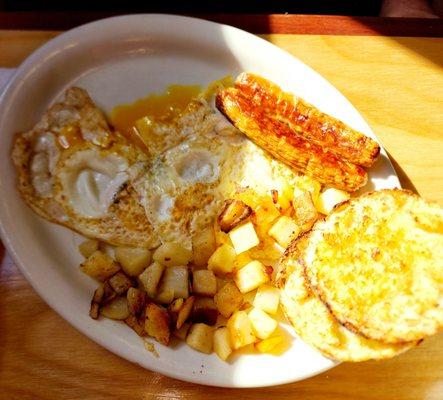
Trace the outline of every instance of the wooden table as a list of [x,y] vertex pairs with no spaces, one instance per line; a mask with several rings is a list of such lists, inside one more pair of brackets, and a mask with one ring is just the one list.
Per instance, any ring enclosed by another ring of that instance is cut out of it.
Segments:
[[[245,390],[210,388],[178,381],[142,369],[108,352],[74,329],[46,305],[23,278],[0,244],[0,399],[101,399],[120,398],[143,399],[208,399],[255,398],[328,400],[339,399],[384,399],[437,400],[443,398],[443,334],[425,341],[420,347],[389,361],[345,364],[316,377],[293,384],[269,388]],[[443,204],[443,77],[442,73],[443,55],[442,22],[413,20],[409,23],[379,19],[354,19],[347,17],[276,16],[266,17],[211,16],[264,33],[266,39],[293,54],[315,69],[335,85],[356,107],[370,124],[390,154],[404,186],[417,191],[426,198]],[[33,50],[57,34],[51,31],[0,30],[0,67],[15,67]],[[40,28],[42,23],[45,27],[60,28],[60,18],[46,15],[40,19],[33,14],[7,16],[0,14],[0,27]],[[95,16],[73,15],[73,21],[82,22]],[[412,35],[417,37],[380,36],[379,32],[401,36]]]

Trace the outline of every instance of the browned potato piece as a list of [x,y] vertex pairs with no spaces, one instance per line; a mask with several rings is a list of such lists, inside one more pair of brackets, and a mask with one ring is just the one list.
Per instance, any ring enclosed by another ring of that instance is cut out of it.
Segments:
[[173,333],[176,337],[182,340],[185,340],[187,336],[189,329],[191,325],[190,323],[184,323],[181,327],[180,329],[176,329]]
[[213,345],[213,335],[214,329],[210,326],[203,323],[197,323],[192,325],[186,338],[186,343],[191,347],[200,352],[208,354],[212,353]]
[[168,306],[168,311],[170,316],[171,322],[171,326],[176,326],[176,323],[178,318],[178,314],[184,304],[184,300],[183,298],[179,298],[175,300]]
[[193,282],[192,287],[193,293],[198,294],[204,296],[211,297],[215,295],[217,291],[217,281],[213,271],[205,270],[197,270],[199,271],[194,271],[193,276]]
[[145,268],[147,268],[150,264],[151,258],[151,254],[150,250],[143,248],[117,247],[115,250],[115,257],[117,261],[121,264],[123,270],[126,274],[130,276],[135,277],[141,274]]
[[145,330],[148,335],[155,338],[159,342],[167,346],[169,344],[171,331],[170,330],[170,317],[168,313],[164,308],[153,303],[149,303],[146,308]]
[[97,250],[88,257],[80,266],[83,272],[95,279],[100,281],[104,281],[112,276],[121,269],[120,268],[119,264],[114,261],[110,256],[104,253],[99,250]]
[[137,335],[141,336],[145,336],[146,332],[145,334],[144,328],[139,322],[136,316],[134,315],[129,315],[124,321],[125,323],[137,333]]
[[223,208],[217,220],[221,230],[224,232],[228,232],[239,224],[247,218],[252,214],[252,209],[246,204],[242,201],[233,199],[230,199],[225,201]]
[[103,286],[103,291],[104,291],[101,303],[103,305],[108,303],[114,300],[117,296],[117,294],[110,285],[108,281],[106,281]]
[[189,297],[189,269],[185,266],[173,266],[171,267],[167,267],[164,272],[158,290],[159,293],[168,292],[173,292],[173,298],[185,298]]
[[99,249],[99,242],[96,240],[84,240],[78,247],[80,252],[83,256],[83,257],[87,258]]
[[128,303],[126,297],[117,297],[111,302],[101,307],[100,314],[107,318],[119,320],[124,320],[129,316],[129,312]]
[[213,340],[213,345],[214,351],[217,355],[219,357],[223,360],[225,360],[229,357],[232,352],[232,348],[230,334],[229,329],[225,327],[222,327],[215,330]]
[[174,298],[174,291],[170,289],[166,289],[160,288],[155,298],[155,302],[159,303],[160,304],[167,305],[173,302]]
[[123,272],[119,271],[108,280],[109,283],[113,290],[119,295],[126,293],[129,288],[133,286],[132,282]]
[[214,298],[214,301],[220,314],[227,318],[229,318],[234,311],[238,310],[241,305],[243,301],[243,297],[241,293],[235,284],[231,282],[228,282],[218,291]]
[[193,307],[195,299],[195,296],[191,296],[187,299],[186,299],[183,305],[178,313],[178,315],[176,323],[176,329],[179,331],[184,324],[191,314]]
[[243,347],[252,343],[256,340],[249,317],[245,311],[238,311],[233,314],[229,320],[228,319],[227,327],[230,333],[231,339],[231,343],[234,350]]
[[145,293],[141,290],[137,288],[132,287],[128,289],[127,294],[128,305],[130,313],[136,315],[140,314],[144,308],[146,300],[146,293]]
[[92,302],[96,303],[101,304],[104,296],[105,291],[104,289],[104,285],[101,284],[94,292],[93,299],[92,297]]
[[156,249],[152,256],[153,260],[159,262],[164,265],[168,267],[175,266],[185,266],[191,261],[192,257],[192,251],[184,247],[180,243],[165,242]]
[[138,278],[139,281],[144,288],[149,298],[153,298],[155,297],[159,283],[163,274],[165,267],[161,264],[157,262],[154,262],[140,274]]
[[192,321],[197,323],[201,322],[211,326],[215,324],[217,320],[218,311],[213,299],[208,297],[199,297],[195,300],[192,312]]
[[294,218],[298,226],[302,227],[302,231],[308,231],[312,226],[317,219],[319,215],[313,203],[311,195],[309,192],[300,190],[294,190],[293,206],[294,210]]
[[211,226],[196,234],[192,238],[193,260],[194,265],[198,268],[202,268],[206,267],[208,261],[213,252],[216,250],[215,234],[212,226]]
[[91,305],[89,314],[92,319],[96,319],[98,318],[100,305],[103,299],[104,295],[104,287],[105,286],[101,285],[95,290],[93,297],[91,301]]
[[182,298],[178,298],[171,303],[168,309],[171,312],[178,313],[184,305],[184,299]]
[[92,302],[91,303],[89,314],[89,316],[93,319],[98,319],[99,314],[99,310],[100,306],[98,303]]

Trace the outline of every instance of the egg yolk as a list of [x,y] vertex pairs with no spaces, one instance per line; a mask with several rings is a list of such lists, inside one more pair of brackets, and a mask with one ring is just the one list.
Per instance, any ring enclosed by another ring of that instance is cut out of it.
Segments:
[[178,85],[174,84],[167,87],[164,93],[158,94],[152,94],[144,98],[138,100],[131,104],[119,105],[115,107],[111,113],[110,119],[111,123],[116,129],[138,145],[146,146],[149,141],[151,127],[157,122],[167,122],[172,120],[183,112],[189,104],[193,98],[197,97],[201,92],[201,86],[197,85]]

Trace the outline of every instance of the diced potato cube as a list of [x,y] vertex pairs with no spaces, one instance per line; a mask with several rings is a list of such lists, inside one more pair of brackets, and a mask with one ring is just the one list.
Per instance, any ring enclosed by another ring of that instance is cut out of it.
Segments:
[[172,302],[168,308],[168,312],[169,311],[172,313],[177,313],[180,311],[184,304],[184,299],[182,298],[178,298]]
[[264,353],[269,353],[282,343],[283,343],[284,339],[282,336],[275,336],[261,341],[255,344],[255,347],[259,352]]
[[263,202],[263,196],[260,196],[257,192],[250,188],[240,188],[236,193],[234,197],[237,199],[242,201],[254,210]]
[[294,191],[294,197],[299,190],[306,191],[310,193],[312,201],[315,203],[320,193],[321,189],[321,184],[313,178],[309,177],[305,175],[301,175],[296,178],[295,186]]
[[157,262],[154,262],[139,275],[138,279],[144,288],[149,298],[153,298],[155,297],[159,283],[163,274],[165,267],[161,264]]
[[232,352],[232,350],[229,330],[225,327],[222,327],[215,330],[213,340],[213,345],[214,351],[220,359],[225,360],[229,357]]
[[246,265],[253,260],[250,255],[249,252],[244,252],[236,256],[234,263],[234,270],[238,270],[242,268]]
[[253,332],[251,323],[247,314],[245,311],[238,311],[232,315],[228,321],[227,326],[228,330],[229,330],[232,348],[235,350],[250,344],[254,342],[256,338]]
[[205,270],[197,270],[199,271],[194,271],[193,276],[193,283],[192,287],[193,293],[205,296],[211,297],[215,295],[217,291],[217,281],[213,271]]
[[292,198],[293,194],[292,191],[292,187],[286,186],[283,189],[278,192],[278,203],[283,211],[284,211],[290,208],[292,204]]
[[175,266],[171,267],[167,267],[164,272],[163,276],[158,289],[159,293],[170,291],[174,292],[173,293],[173,298],[185,298],[189,297],[189,269],[185,266]]
[[222,327],[226,327],[227,326],[228,318],[225,317],[219,314],[217,317],[217,319],[215,325],[216,328]]
[[192,237],[192,241],[193,261],[196,266],[200,268],[206,267],[209,259],[212,254],[216,249],[215,235],[213,227],[211,226],[198,233]]
[[109,283],[109,281],[106,281],[103,286],[103,295],[101,303],[103,305],[108,303],[115,299],[117,297],[117,293],[113,290]]
[[131,314],[137,315],[141,313],[145,305],[146,299],[146,293],[145,293],[141,290],[137,288],[132,287],[128,289],[127,294],[127,298],[129,310]]
[[93,295],[92,302],[96,303],[101,304],[105,294],[104,285],[100,284],[100,286],[95,290]]
[[254,209],[254,213],[251,218],[255,226],[257,232],[260,238],[264,238],[272,224],[280,215],[279,211],[275,205],[269,197],[265,197],[262,203]]
[[249,263],[241,269],[235,272],[234,281],[241,293],[246,293],[255,289],[259,287],[260,285],[269,281],[269,276],[266,268],[261,262],[254,260]]
[[153,255],[153,259],[158,262],[168,267],[175,266],[185,266],[191,261],[192,257],[192,251],[188,249],[177,243],[166,242],[164,243],[156,249]]
[[231,282],[229,282],[222,287],[217,293],[214,297],[214,301],[220,314],[227,318],[231,316],[234,311],[238,310],[241,305],[243,301],[243,297],[236,285]]
[[239,309],[248,311],[246,310],[252,309],[254,299],[256,295],[256,290],[255,290],[247,292],[243,296],[243,303],[241,307]]
[[236,254],[242,253],[258,245],[260,242],[255,231],[254,226],[251,221],[247,223],[239,226],[230,231],[229,234],[230,238],[235,250]]
[[192,313],[192,322],[201,322],[211,326],[215,324],[217,320],[218,314],[218,310],[213,299],[208,297],[197,297],[194,303]]
[[350,194],[344,191],[338,189],[332,188],[328,188],[322,192],[319,196],[316,202],[314,203],[317,210],[321,213],[326,215],[330,213],[336,205],[349,199],[350,198]]
[[189,296],[185,301],[182,307],[178,313],[176,324],[176,329],[179,330],[185,322],[190,317],[193,307],[195,301],[195,297],[193,296]]
[[204,353],[208,354],[212,353],[213,345],[213,333],[214,329],[210,326],[203,323],[197,323],[192,325],[190,329],[186,338],[186,342],[189,346],[198,351]]
[[97,250],[88,257],[80,266],[83,272],[95,279],[102,281],[104,281],[109,278],[113,275],[120,270],[119,264],[114,261],[111,257],[104,253],[99,250]]
[[243,201],[232,199],[228,199],[225,203],[221,212],[217,220],[221,230],[224,232],[228,232],[232,229],[238,225],[252,214],[252,210],[250,206],[246,205]]
[[212,271],[216,274],[224,274],[232,272],[236,255],[235,251],[233,247],[227,244],[224,244],[219,247],[216,250],[211,256],[208,262],[208,270]]
[[114,260],[115,260],[115,247],[107,243],[103,242],[99,242],[99,250],[102,252],[106,254]]
[[129,316],[129,312],[128,303],[126,297],[117,297],[116,299],[106,305],[101,307],[100,314],[107,318],[119,320],[124,320]]
[[148,335],[155,338],[159,342],[167,346],[170,340],[170,318],[168,312],[164,308],[153,303],[149,303],[146,308],[145,330]]
[[174,291],[171,289],[165,289],[160,287],[155,297],[155,301],[160,304],[165,304],[163,305],[170,304],[174,299]]
[[113,290],[119,295],[126,293],[129,288],[133,286],[133,283],[121,270],[114,275],[110,278],[109,277],[108,281]]
[[100,307],[99,303],[91,302],[90,310],[89,312],[89,316],[93,319],[98,319]]
[[87,258],[99,249],[99,242],[96,240],[87,240],[85,241],[84,241],[78,246],[79,250],[83,257]]
[[278,288],[268,285],[261,285],[257,290],[255,298],[253,302],[254,307],[258,308],[270,314],[275,314],[277,313],[280,297],[280,292]]
[[248,314],[255,336],[261,339],[266,339],[274,332],[277,327],[277,321],[271,317],[259,308],[253,308]]
[[151,257],[151,253],[148,249],[142,248],[116,247],[115,252],[115,256],[116,260],[120,263],[124,272],[128,275],[134,277],[139,275],[150,265]]
[[216,277],[217,283],[217,292],[220,291],[223,286],[232,281],[231,279],[223,278]]
[[95,291],[93,297],[91,301],[90,311],[89,314],[92,319],[97,319],[99,315],[99,310],[103,300],[104,294],[104,285],[100,285]]
[[278,244],[285,248],[289,245],[292,240],[299,235],[300,231],[300,227],[296,224],[294,220],[293,220],[287,216],[281,216],[273,225],[268,232],[271,237],[276,240]]
[[182,340],[185,340],[187,336],[189,330],[191,326],[191,324],[189,323],[185,323],[178,329],[177,329],[173,332],[174,336]]
[[318,213],[312,201],[310,193],[296,188],[294,191],[293,205],[294,211],[294,219],[297,225],[304,231],[310,230],[313,224],[318,218]]
[[218,247],[221,245],[226,244],[231,245],[231,242],[228,234],[221,231],[217,225],[214,230],[215,236],[216,247]]
[[131,314],[123,321],[140,336],[144,336],[146,334],[144,330],[144,326],[140,324],[136,316],[132,314]]

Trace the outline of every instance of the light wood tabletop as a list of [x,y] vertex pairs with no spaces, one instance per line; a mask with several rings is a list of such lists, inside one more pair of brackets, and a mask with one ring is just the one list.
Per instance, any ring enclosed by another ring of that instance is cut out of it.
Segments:
[[[341,365],[323,374],[297,383],[261,389],[235,389],[211,388],[179,381],[145,370],[118,357],[96,344],[72,327],[47,306],[24,279],[0,243],[0,399],[109,399],[120,398],[143,399],[250,399],[255,398],[328,400],[341,399],[439,400],[443,398],[443,334],[427,339],[422,345],[392,360]],[[300,34],[276,33],[282,29],[271,29],[263,37],[297,57],[320,73],[340,90],[354,105],[368,122],[389,153],[404,187],[414,190],[427,199],[443,204],[443,39],[428,37],[399,37],[378,35],[363,26],[360,31],[353,26],[352,32],[346,31],[346,22],[342,27],[342,34],[338,31],[318,35],[306,34],[319,31],[300,21]],[[0,67],[16,67],[33,50],[57,34],[51,31],[0,30]]]

